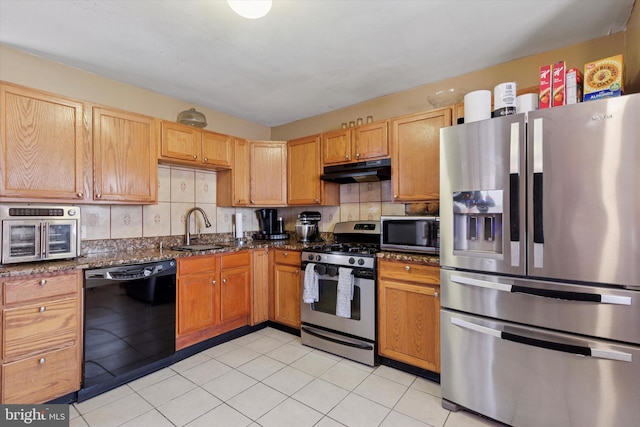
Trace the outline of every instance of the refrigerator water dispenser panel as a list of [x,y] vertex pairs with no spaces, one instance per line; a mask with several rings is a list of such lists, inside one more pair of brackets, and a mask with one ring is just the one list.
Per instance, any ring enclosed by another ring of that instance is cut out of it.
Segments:
[[491,254],[501,256],[503,251],[503,190],[497,190],[481,191],[473,191],[457,192],[453,194],[454,238],[454,253],[458,255],[472,255],[475,251],[484,255]]

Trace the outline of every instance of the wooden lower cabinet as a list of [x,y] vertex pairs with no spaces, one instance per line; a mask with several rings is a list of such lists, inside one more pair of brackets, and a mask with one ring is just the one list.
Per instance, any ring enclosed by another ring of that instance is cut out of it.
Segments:
[[177,280],[177,314],[176,349],[178,350],[248,324],[251,310],[251,260],[249,250],[225,254],[188,257],[178,259]]
[[2,339],[0,344],[1,372],[0,402],[4,404],[28,404],[43,403],[80,389],[82,353],[82,271],[77,271],[59,273],[37,274],[0,279],[2,286]]
[[439,320],[440,304],[439,267],[418,263],[380,259],[378,265],[378,315],[379,355],[437,373],[440,373],[440,345]]
[[251,325],[256,325],[269,320],[269,296],[270,272],[269,251],[266,249],[257,249],[252,251],[252,280],[253,284],[252,293],[252,308]]
[[273,313],[272,320],[279,323],[296,328],[300,328],[301,284],[300,268],[301,262],[301,251],[274,250],[274,260],[272,300]]

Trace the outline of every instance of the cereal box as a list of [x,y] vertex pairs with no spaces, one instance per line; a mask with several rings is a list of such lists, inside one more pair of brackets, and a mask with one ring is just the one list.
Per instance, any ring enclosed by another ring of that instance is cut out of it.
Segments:
[[545,65],[540,67],[539,90],[539,109],[542,109],[551,107],[552,76],[552,65]]
[[552,71],[553,75],[552,90],[552,106],[555,107],[565,105],[566,91],[565,81],[566,67],[565,61],[559,61],[553,65],[553,69]]
[[623,95],[623,54],[614,56],[585,64],[584,73],[584,101],[586,101]]
[[577,103],[582,102],[583,96],[583,76],[581,71],[576,68],[570,68],[566,73],[565,83],[566,91],[566,104],[573,104]]

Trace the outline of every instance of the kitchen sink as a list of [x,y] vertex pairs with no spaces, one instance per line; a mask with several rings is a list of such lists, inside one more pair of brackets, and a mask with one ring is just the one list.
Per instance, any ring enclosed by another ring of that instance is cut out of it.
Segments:
[[217,244],[191,244],[189,245],[185,245],[173,246],[169,248],[177,251],[198,251],[215,250],[224,248],[225,246]]

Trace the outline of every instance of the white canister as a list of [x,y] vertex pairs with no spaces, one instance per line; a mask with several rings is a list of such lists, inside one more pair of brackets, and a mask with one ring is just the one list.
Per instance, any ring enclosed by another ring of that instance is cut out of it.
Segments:
[[479,90],[468,93],[464,97],[464,122],[467,123],[483,120],[491,118],[491,91],[487,90]]
[[516,97],[516,113],[524,113],[535,110],[539,109],[539,98],[538,94],[532,93],[528,94],[524,94]]
[[494,87],[494,106],[493,117],[497,117],[514,114],[516,113],[517,86],[516,82],[505,82]]

